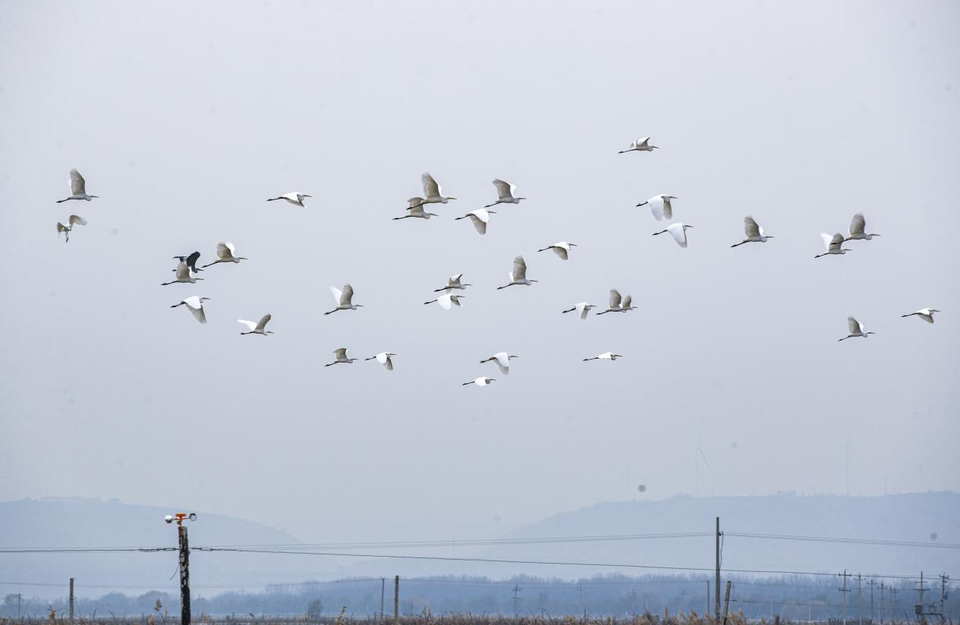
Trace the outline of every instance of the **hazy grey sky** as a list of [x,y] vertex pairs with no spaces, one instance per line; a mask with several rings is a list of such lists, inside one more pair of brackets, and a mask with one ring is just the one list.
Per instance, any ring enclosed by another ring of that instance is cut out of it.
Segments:
[[[712,469],[700,469],[699,493],[843,492],[849,435],[851,493],[960,488],[958,407],[960,112],[960,6],[952,2],[736,3],[257,2],[251,3],[6,2],[0,10],[0,308],[0,496],[5,499],[51,495],[98,496],[235,515],[282,527],[309,541],[487,535],[564,510],[603,501],[693,493],[698,436]],[[176,255],[199,249],[208,263],[222,240],[232,240],[249,263],[209,268],[205,283],[164,287]],[[663,226],[634,204],[658,193],[676,194],[675,216],[694,225],[688,250],[651,233]],[[454,217],[492,201],[494,176],[514,182],[529,202],[499,209],[484,238]],[[395,222],[429,170],[458,201],[439,208],[438,220]],[[821,231],[843,231],[858,210],[881,239],[852,243],[851,255],[818,259]],[[612,286],[633,295],[637,312],[578,320],[559,311],[584,299],[603,305]],[[421,306],[450,275],[462,271],[474,286],[458,311]],[[386,349],[398,353],[392,374],[374,362],[323,368],[340,345],[362,358]],[[328,287],[350,281],[365,309],[323,317],[332,302]],[[74,166],[101,200],[59,204]],[[535,286],[498,291],[517,254],[525,254]],[[732,250],[750,213],[777,239]],[[209,296],[206,327],[171,305],[193,294]],[[237,318],[256,319],[270,311],[274,337],[241,337]],[[477,361],[503,349],[521,355],[508,378]],[[90,220],[65,246],[54,227],[73,211]],[[294,189],[316,196],[306,209],[263,200]],[[837,344],[853,314],[878,336]],[[580,243],[567,263],[537,249],[560,239]],[[934,326],[898,316],[927,305],[944,310]],[[660,151],[617,155],[631,140],[650,134]],[[610,349],[626,356],[616,363],[580,361]],[[489,389],[459,386],[480,374],[499,378]]]

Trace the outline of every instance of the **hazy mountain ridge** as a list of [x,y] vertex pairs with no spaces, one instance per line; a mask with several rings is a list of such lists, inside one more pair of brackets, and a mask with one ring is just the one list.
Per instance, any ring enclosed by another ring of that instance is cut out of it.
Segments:
[[[480,547],[454,545],[425,549],[379,549],[368,552],[442,557],[635,564],[639,568],[584,567],[439,560],[399,560],[192,552],[191,578],[197,594],[212,595],[232,587],[255,589],[256,585],[358,576],[486,575],[495,578],[526,574],[572,579],[613,572],[631,575],[664,574],[662,567],[712,568],[714,555],[714,517],[721,516],[724,570],[745,569],[835,573],[844,569],[864,573],[909,574],[958,570],[958,551],[951,549],[739,538],[735,533],[753,533],[911,541],[926,544],[960,543],[960,493],[940,492],[868,497],[774,495],[747,497],[678,497],[657,501],[607,502],[555,515],[508,533],[503,538],[526,538],[699,532],[704,536],[641,540],[499,545]],[[172,509],[87,499],[44,499],[0,503],[0,534],[6,537],[3,547],[176,547],[176,532],[162,520]],[[176,556],[171,552],[153,553],[67,554],[9,554],[0,559],[0,578],[19,582],[56,583],[76,576],[81,595],[98,595],[116,586],[129,593],[175,589]],[[301,542],[287,532],[252,522],[198,511],[199,521],[190,525],[191,545],[296,545]],[[24,593],[43,594],[44,588],[24,586]],[[379,537],[347,537],[377,541]]]

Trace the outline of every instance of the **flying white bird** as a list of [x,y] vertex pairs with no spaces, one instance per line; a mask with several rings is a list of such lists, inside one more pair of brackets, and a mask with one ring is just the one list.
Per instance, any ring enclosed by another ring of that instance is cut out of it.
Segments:
[[627,150],[622,150],[617,153],[621,154],[633,151],[651,151],[654,149],[659,149],[658,147],[649,144],[650,137],[646,137],[632,142]]
[[538,282],[538,280],[530,279],[526,279],[526,264],[522,256],[517,256],[514,260],[513,270],[509,273],[509,283],[496,288],[499,290],[516,285],[524,285],[529,286],[533,283]]
[[480,364],[495,361],[502,374],[509,375],[509,361],[520,357],[515,355],[510,355],[506,352],[498,352],[492,356],[481,361]]
[[677,199],[677,196],[660,194],[636,205],[637,207],[641,207],[649,204],[651,213],[659,222],[664,218],[668,220],[673,220],[672,206],[671,201]]
[[365,361],[376,360],[385,367],[388,371],[392,371],[393,369],[392,357],[398,354],[387,352],[377,353],[375,356],[373,356],[365,359]]
[[614,289],[611,289],[609,295],[609,304],[607,309],[595,314],[601,315],[608,313],[625,313],[636,308],[632,306],[632,296],[628,295],[622,298],[618,290]]
[[483,208],[489,208],[498,204],[517,204],[522,200],[527,199],[523,197],[516,197],[514,193],[516,189],[516,185],[511,184],[499,179],[495,179],[491,182],[496,186],[498,193],[498,200],[495,202],[487,205]]
[[576,311],[581,320],[585,320],[587,318],[588,314],[591,309],[596,308],[596,306],[585,302],[579,302],[573,307],[562,311],[563,314],[568,313]]
[[423,207],[424,202],[423,198],[415,197],[408,200],[409,206],[407,209],[407,214],[401,217],[394,217],[393,220],[400,220],[409,218],[430,219],[430,218],[438,215],[434,213],[426,212]]
[[202,324],[206,324],[205,312],[202,303],[211,299],[207,297],[190,296],[179,303],[170,307],[175,308],[181,306],[186,306],[193,316]]
[[[183,263],[186,263],[192,272],[197,273],[203,270],[197,268],[196,264],[201,255],[199,251],[196,251],[188,255],[173,256],[173,258]],[[171,271],[177,271],[175,269]]]
[[161,283],[161,286],[165,286],[177,283],[188,283],[193,284],[198,280],[204,280],[204,278],[195,276],[191,274],[189,267],[185,262],[179,262],[175,270],[176,274],[174,280],[169,282]]
[[485,234],[490,214],[494,214],[497,212],[483,208],[472,211],[460,217],[455,218],[455,220],[461,220],[469,217],[475,228],[479,234],[483,235]]
[[[421,200],[420,204],[441,203],[445,204],[450,200],[456,200],[456,197],[446,197],[442,195],[442,189],[430,173],[423,173],[421,179],[423,188],[424,196]],[[417,198],[411,198],[408,202],[413,206],[414,202]]]
[[347,354],[348,348],[338,348],[333,352],[335,355],[335,361],[324,365],[327,367],[337,364],[351,364],[357,360],[356,358],[348,357]]
[[862,213],[858,213],[853,216],[849,229],[849,236],[845,238],[845,241],[854,240],[872,240],[873,237],[882,235],[874,233],[865,233],[865,219]]
[[448,293],[429,301],[423,303],[426,305],[433,303],[438,303],[439,306],[445,310],[450,310],[454,306],[461,307],[460,299],[464,298],[464,295],[455,295]]
[[495,380],[494,378],[480,377],[469,382],[463,383],[462,386],[475,385],[482,387],[490,384]]
[[83,218],[77,215],[70,215],[67,226],[60,222],[57,223],[58,238],[60,233],[64,233],[65,237],[65,242],[69,242],[69,234],[72,230],[74,226],[78,224],[82,226],[87,225],[87,221]]
[[267,314],[256,323],[252,321],[246,320],[238,319],[238,323],[245,325],[249,331],[247,332],[241,332],[241,335],[247,335],[256,334],[264,336],[275,333],[271,331],[265,331],[265,327],[272,317],[272,314]]
[[670,225],[664,230],[654,233],[653,236],[654,236],[669,232],[681,248],[687,248],[687,239],[686,230],[693,227],[692,225],[684,224],[679,222]]
[[434,290],[434,292],[440,292],[454,290],[464,290],[472,284],[460,282],[464,274],[462,273],[449,277],[447,284],[444,288]]
[[814,258],[819,258],[828,255],[841,255],[852,250],[841,247],[844,241],[844,237],[841,233],[837,233],[832,236],[826,233],[821,233],[821,237],[826,248],[826,252],[815,256]]
[[609,360],[614,361],[624,356],[618,354],[607,352],[594,357],[588,358],[584,358],[583,361],[602,360]]
[[577,244],[564,241],[565,242],[559,242],[538,250],[538,253],[550,250],[552,250],[563,260],[567,260],[571,248],[577,246]]
[[228,241],[218,243],[216,252],[218,259],[212,263],[204,265],[200,268],[204,268],[221,263],[238,263],[243,260],[248,260],[247,258],[234,255],[236,251],[234,244]]
[[759,242],[764,243],[770,238],[774,238],[773,235],[767,235],[759,224],[750,216],[746,216],[744,219],[744,227],[746,238],[739,243],[731,245],[731,249],[750,242]]
[[306,198],[311,198],[314,196],[307,194],[303,194],[296,192],[292,192],[276,197],[267,199],[268,202],[280,200],[284,200],[289,203],[302,207],[306,207],[302,201]]
[[864,326],[851,316],[846,320],[848,321],[849,333],[846,337],[837,340],[842,341],[851,338],[861,337],[866,338],[870,335],[877,334],[874,332],[864,332]]
[[355,310],[364,305],[360,304],[353,304],[352,299],[354,292],[353,287],[349,284],[345,284],[342,291],[332,286],[329,288],[338,306],[334,309],[323,314],[326,316],[341,310]]
[[77,169],[70,169],[70,189],[71,195],[68,197],[57,201],[58,204],[70,200],[84,200],[89,201],[94,198],[98,198],[100,196],[88,195],[85,190],[85,181]]
[[919,317],[928,323],[934,323],[934,313],[940,313],[941,311],[937,309],[927,308],[923,308],[919,310],[909,314],[901,315],[902,318],[913,316],[917,316]]

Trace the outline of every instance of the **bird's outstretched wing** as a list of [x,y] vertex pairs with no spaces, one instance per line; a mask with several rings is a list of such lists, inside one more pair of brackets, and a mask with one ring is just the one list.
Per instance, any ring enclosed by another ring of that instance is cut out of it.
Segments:
[[686,238],[685,230],[681,224],[674,224],[666,228],[670,233],[678,244],[683,248],[687,248],[687,236]]
[[829,252],[833,239],[833,235],[826,233],[821,233],[820,235],[825,247]]
[[190,271],[188,265],[183,262],[179,262],[175,270],[176,280],[184,280],[188,278]]
[[568,260],[568,248],[558,245],[554,245],[551,249],[563,260]]
[[513,267],[512,276],[513,281],[519,281],[525,279],[525,275],[527,268],[524,258],[521,256],[517,256],[514,261]]
[[621,306],[621,295],[617,289],[611,289],[609,296],[609,309],[619,309]]
[[744,228],[747,238],[757,238],[760,236],[761,232],[760,228],[757,222],[750,216],[746,216],[744,219]]
[[85,181],[84,179],[77,169],[70,169],[70,187],[72,195],[85,195]]
[[449,311],[452,307],[452,302],[453,302],[451,294],[446,294],[437,298],[437,303],[444,309]]
[[623,309],[627,309],[631,308],[632,300],[632,295],[628,295],[623,298],[623,303],[622,307]]
[[499,179],[495,179],[491,182],[496,186],[498,193],[498,198],[501,200],[512,198],[515,187],[516,186]]
[[240,319],[236,320],[241,324],[247,327],[249,331],[253,331],[257,328],[257,324],[252,321]]
[[477,232],[482,235],[485,235],[487,226],[487,222],[489,217],[484,213],[482,217],[478,210],[468,214]]
[[202,302],[197,302],[197,306],[195,307],[191,304],[187,302],[187,307],[200,324],[206,324],[207,320],[205,316],[205,312],[203,308]]
[[847,321],[848,321],[848,325],[850,334],[858,334],[862,332],[861,324],[854,318],[850,316]]
[[844,238],[842,234],[837,233],[832,236],[828,249],[833,250],[839,250],[844,242]]
[[338,306],[341,304],[342,300],[343,292],[335,287],[329,287],[334,299]]
[[195,251],[186,258],[186,262],[188,266],[192,271],[196,272],[197,270],[196,264],[199,259],[201,255],[199,251]]
[[346,351],[347,353],[347,348],[339,348],[334,351],[335,359],[339,361],[342,360],[346,360],[347,358]]
[[71,227],[77,224],[83,226],[87,225],[87,221],[79,215],[71,215],[69,218],[69,223]]
[[220,242],[217,245],[216,251],[218,258],[222,260],[229,259],[232,254],[232,244]]
[[421,179],[424,193],[427,198],[433,198],[441,196],[441,187],[432,176],[429,172],[422,174]]
[[353,287],[349,284],[345,284],[343,290],[340,300],[340,305],[352,305],[352,298],[354,294]]
[[270,320],[272,318],[271,314],[267,314],[261,318],[261,319],[256,325],[255,329],[262,331]]
[[667,220],[672,219],[672,210],[668,214],[667,208],[667,204],[662,195],[654,198],[648,201],[652,215],[660,222],[666,215]]
[[661,196],[663,205],[663,214],[668,221],[673,219],[671,199],[665,196]]
[[865,219],[862,213],[858,213],[853,216],[849,229],[849,232],[851,236],[858,234],[863,234],[865,230]]

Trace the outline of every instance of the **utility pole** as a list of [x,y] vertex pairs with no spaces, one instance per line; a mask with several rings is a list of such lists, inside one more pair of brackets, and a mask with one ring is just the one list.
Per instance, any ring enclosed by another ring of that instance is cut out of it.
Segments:
[[724,604],[723,618],[722,625],[727,625],[727,618],[729,606],[731,590],[732,582],[728,579],[726,586]]
[[710,588],[710,582],[708,579],[706,582],[706,599],[707,597],[706,606],[706,611],[704,612],[704,616],[708,615],[710,612],[711,595]]
[[178,528],[179,550],[179,565],[181,600],[181,625],[190,625],[191,621],[189,578],[189,551],[187,527],[183,525],[184,520],[196,521],[198,516],[194,513],[177,513],[165,516],[165,522],[169,524],[176,521]]
[[926,590],[925,587],[925,583],[923,577],[923,572],[921,571],[919,584],[918,587],[918,605],[915,606],[915,611],[920,623],[925,623],[925,619],[923,599],[923,595]]
[[72,576],[69,580],[69,622],[72,624],[74,621],[74,579]]
[[884,604],[885,587],[885,583],[881,580],[880,587],[880,621],[881,625],[883,625],[885,614],[884,609],[885,603]]
[[871,625],[874,625],[874,588],[876,584],[875,580],[871,578],[868,582],[868,584],[870,587],[870,621]]
[[637,616],[636,607],[636,588],[631,589],[631,608],[632,614],[634,618]]
[[513,589],[513,596],[514,620],[516,620],[518,615],[518,594],[521,589],[516,583]]
[[891,616],[890,621],[895,623],[896,615],[896,596],[900,590],[897,587],[892,585],[890,589],[891,599],[891,607],[890,612]]
[[861,602],[862,581],[862,577],[858,572],[857,579],[857,613],[858,625],[862,625]]
[[399,598],[400,576],[396,574],[395,579],[394,609],[394,625],[399,625]]
[[380,612],[380,621],[383,621],[384,617],[384,609],[385,587],[385,578],[381,578],[381,589]]
[[842,594],[843,602],[842,600],[843,620],[843,625],[847,625],[847,614],[846,603],[847,605],[846,597],[847,593],[851,591],[847,587],[847,578],[850,577],[845,568],[842,574],[839,575],[842,577],[842,587],[839,589]]
[[715,605],[715,622],[720,622],[720,610],[721,556],[721,542],[720,519],[719,515],[716,519],[715,544]]
[[941,586],[940,611],[940,616],[942,621],[946,621],[945,604],[948,597],[948,592],[947,590],[950,577],[945,573],[940,574]]
[[18,592],[17,597],[17,614],[18,622],[21,618],[21,606],[22,594]]
[[578,593],[580,608],[580,610],[583,615],[583,620],[586,621],[586,613],[585,608],[583,603],[582,592],[582,583],[578,582]]

